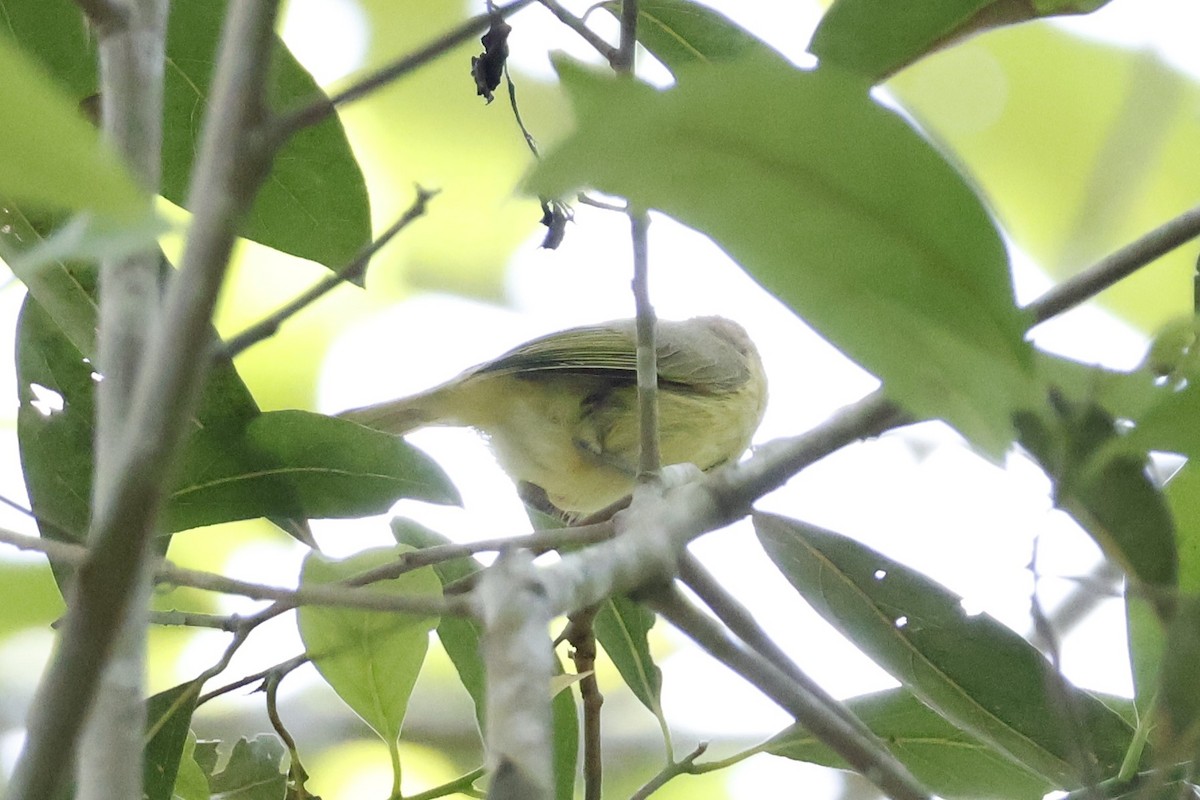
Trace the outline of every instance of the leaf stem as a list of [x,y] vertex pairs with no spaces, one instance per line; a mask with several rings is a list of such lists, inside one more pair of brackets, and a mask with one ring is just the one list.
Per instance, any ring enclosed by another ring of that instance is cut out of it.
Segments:
[[405,76],[463,43],[486,32],[495,18],[506,18],[530,4],[534,0],[515,0],[507,5],[498,7],[471,18],[459,26],[418,50],[362,78],[343,90],[327,98],[323,96],[308,105],[286,114],[273,125],[272,138],[277,142],[284,140],[297,131],[316,124],[333,114],[335,110]]

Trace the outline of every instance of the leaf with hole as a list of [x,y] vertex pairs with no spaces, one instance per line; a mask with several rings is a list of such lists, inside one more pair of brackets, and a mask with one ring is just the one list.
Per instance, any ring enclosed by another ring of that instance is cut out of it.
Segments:
[[754,522],[760,543],[786,578],[813,608],[940,716],[1058,788],[1077,788],[1085,779],[1078,766],[1079,752],[1094,762],[1100,779],[1117,775],[1133,732],[1128,723],[1096,698],[1067,684],[1031,644],[986,614],[968,615],[958,597],[924,576],[848,538],[799,521],[756,512]]
[[[960,730],[923,704],[909,691],[899,688],[848,699],[846,706],[881,739],[896,758],[910,770],[915,778],[940,797],[982,800],[1038,800],[1055,788],[1053,783],[1021,767],[991,746]],[[770,739],[762,749],[781,757],[843,769],[849,768],[836,753],[801,726],[793,725]]]

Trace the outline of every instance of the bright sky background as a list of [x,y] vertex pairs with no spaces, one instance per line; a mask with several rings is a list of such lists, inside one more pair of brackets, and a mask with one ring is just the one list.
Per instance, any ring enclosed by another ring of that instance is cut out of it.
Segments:
[[[1018,630],[1026,630],[1032,579],[1028,568],[1034,536],[1040,537],[1039,567],[1043,576],[1080,576],[1096,561],[1096,548],[1065,516],[1051,508],[1047,479],[1024,458],[1012,456],[1003,467],[987,463],[959,445],[956,435],[942,426],[926,425],[848,449],[825,460],[758,505],[845,532],[927,574],[964,596],[967,609],[987,611]],[[532,237],[513,258],[507,279],[508,309],[445,295],[419,295],[352,329],[330,352],[321,389],[320,408],[330,412],[427,388],[534,335],[583,323],[632,316],[627,229],[621,218],[581,206],[562,248],[548,253]],[[873,389],[874,380],[836,352],[745,276],[706,238],[660,217],[651,226],[652,293],[663,319],[718,313],[742,321],[760,347],[771,381],[771,402],[756,443],[801,432]],[[816,679],[841,697],[885,687],[893,682],[807,610],[759,550],[747,525],[705,537],[694,549]],[[512,489],[477,436],[468,431],[428,429],[409,438],[442,463],[464,495],[465,509],[445,509],[404,502],[395,509],[458,539],[482,538],[524,531],[529,525]],[[682,647],[664,661],[666,710],[684,752],[707,730],[768,734],[788,723],[789,717],[706,657]],[[1082,35],[1153,49],[1170,62],[1200,77],[1200,8],[1194,0],[1116,0],[1099,13],[1061,23]],[[284,31],[293,50],[323,83],[353,72],[366,49],[366,29],[353,0],[292,0]],[[1073,680],[1091,689],[1130,694],[1120,605],[1107,602],[1067,641],[1065,669]],[[1083,309],[1037,331],[1039,345],[1084,359],[1130,368],[1144,353],[1143,337],[1097,310]],[[731,0],[712,4],[799,62],[820,12],[816,3],[790,0]],[[523,11],[513,39],[513,66],[527,73],[550,75],[546,49],[563,49],[584,57],[589,52],[540,8]],[[294,581],[302,551],[264,545],[245,549],[228,567],[234,576],[286,585]],[[335,555],[392,542],[382,519],[315,524],[322,546]],[[735,797],[762,797],[804,768],[781,759],[757,758],[735,770]],[[398,351],[395,371],[374,375],[363,369],[357,353],[414,337],[430,344],[424,352]],[[0,492],[22,498],[14,432],[5,429]],[[279,638],[238,658],[248,670],[298,646],[293,633],[280,626]],[[1049,283],[1031,265],[1018,263],[1017,286],[1022,303],[1036,297]],[[12,326],[3,327],[0,394],[17,397],[11,365]],[[814,769],[807,797],[833,796],[838,782]],[[15,321],[21,292],[0,291],[0,318]],[[1050,577],[1041,587],[1049,605],[1073,584]],[[213,639],[201,637],[193,649],[206,665]],[[25,522],[0,510],[0,524],[25,530]],[[0,742],[0,758],[12,753],[12,743]],[[581,12],[588,1],[567,4]]]

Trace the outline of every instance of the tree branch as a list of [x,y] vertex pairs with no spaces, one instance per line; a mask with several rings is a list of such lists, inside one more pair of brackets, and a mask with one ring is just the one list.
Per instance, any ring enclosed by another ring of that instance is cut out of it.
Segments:
[[210,316],[235,237],[237,220],[247,207],[269,160],[252,136],[262,115],[262,91],[266,78],[277,0],[242,0],[230,5],[223,33],[211,109],[207,117],[190,200],[193,221],[179,272],[169,286],[164,315],[156,321],[144,362],[140,365],[125,428],[136,435],[126,436],[110,463],[111,484],[94,498],[89,539],[94,545],[76,577],[60,642],[33,700],[25,746],[15,768],[10,798],[32,800],[54,796],[74,755],[79,732],[118,627],[140,578],[149,539],[205,372]]
[[555,0],[539,0],[540,4],[548,10],[564,24],[578,34],[615,68],[619,61],[618,50],[589,28],[583,19],[574,15]]
[[552,726],[549,689],[555,663],[546,631],[552,619],[546,599],[538,590],[532,556],[523,551],[506,552],[491,568],[484,570],[474,596],[476,615],[483,627],[482,650],[486,679],[486,737],[491,785],[487,796],[492,800],[548,800],[552,795]]
[[807,693],[814,701],[838,716],[863,737],[874,738],[874,734],[851,710],[827,692],[778,647],[747,609],[722,587],[694,556],[686,551],[680,559],[680,578],[714,613],[730,632],[790,679],[800,691]]
[[1200,205],[1183,213],[1109,255],[1072,277],[1055,286],[1025,308],[1033,317],[1033,325],[1039,324],[1083,303],[1167,253],[1200,235]]
[[636,39],[638,20],[638,0],[622,0],[620,19],[620,42],[613,67],[617,72],[632,75],[635,67]]
[[[152,199],[158,193],[160,181],[167,0],[128,0],[122,5],[91,2],[85,10],[94,22],[98,41],[102,130]],[[95,448],[92,493],[93,504],[114,492],[120,453],[126,441],[139,435],[126,423],[150,328],[160,315],[162,259],[156,243],[138,253],[101,259],[96,364],[105,379],[96,385]],[[83,728],[76,774],[78,800],[136,797],[141,796],[143,735],[145,714],[143,678],[151,585],[142,559],[131,567],[132,597],[120,614],[111,661],[102,672]]]
[[417,51],[402,58],[362,78],[344,90],[328,98],[323,97],[282,117],[273,125],[272,138],[278,143],[300,129],[317,124],[332,114],[336,108],[358,99],[375,90],[404,76],[461,44],[486,32],[496,17],[506,18],[530,4],[534,0],[515,0],[509,4],[473,17],[461,25]]
[[697,610],[674,585],[662,587],[646,599],[650,606],[700,645],[705,651],[740,675],[794,716],[797,721],[842,757],[852,767],[894,800],[931,800],[931,796],[873,735],[865,737],[861,731],[794,684],[789,678],[757,654],[744,650],[719,623]]
[[648,280],[648,234],[649,218],[647,212],[630,207],[628,211],[633,251],[633,271],[632,286],[635,303],[637,344],[636,355],[640,450],[638,472],[640,480],[656,479],[660,470],[658,382],[656,333],[657,317],[650,298]]

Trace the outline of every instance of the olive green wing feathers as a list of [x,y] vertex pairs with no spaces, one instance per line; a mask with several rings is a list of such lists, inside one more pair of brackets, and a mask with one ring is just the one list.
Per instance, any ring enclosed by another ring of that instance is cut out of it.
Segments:
[[[636,383],[636,335],[633,320],[569,329],[530,341],[475,369],[476,373],[536,374],[540,372],[602,377],[628,384]],[[751,376],[745,355],[717,324],[728,322],[714,318],[698,318],[681,322],[662,321],[657,328],[658,375],[661,383],[698,392],[717,393],[736,390]]]

